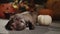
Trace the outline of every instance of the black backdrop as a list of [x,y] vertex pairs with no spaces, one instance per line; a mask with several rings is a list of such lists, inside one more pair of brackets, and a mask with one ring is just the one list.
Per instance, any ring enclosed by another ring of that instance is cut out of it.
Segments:
[[37,4],[44,4],[48,1],[46,0],[34,0],[34,3]]
[[14,2],[14,0],[0,0],[0,4],[3,3],[5,3]]
[[[47,2],[47,0],[34,0],[32,1],[36,4],[43,4]],[[0,3],[5,3],[14,2],[14,0],[0,0]],[[22,0],[24,1],[28,1],[30,4],[31,0]],[[19,1],[21,0],[17,0]]]

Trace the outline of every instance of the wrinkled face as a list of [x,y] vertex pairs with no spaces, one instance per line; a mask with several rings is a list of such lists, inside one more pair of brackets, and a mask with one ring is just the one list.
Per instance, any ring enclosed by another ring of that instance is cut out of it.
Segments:
[[25,29],[26,25],[25,21],[23,20],[25,19],[17,18],[13,20],[15,21],[11,24],[10,28],[13,30],[15,30],[19,31]]

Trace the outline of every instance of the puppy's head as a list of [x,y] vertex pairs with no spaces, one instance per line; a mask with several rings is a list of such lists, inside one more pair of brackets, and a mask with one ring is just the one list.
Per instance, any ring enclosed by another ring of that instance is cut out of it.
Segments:
[[6,24],[5,28],[8,30],[13,30],[18,31],[22,30],[26,28],[26,25],[24,19],[21,19],[17,18],[19,19],[15,18],[17,19],[12,19]]

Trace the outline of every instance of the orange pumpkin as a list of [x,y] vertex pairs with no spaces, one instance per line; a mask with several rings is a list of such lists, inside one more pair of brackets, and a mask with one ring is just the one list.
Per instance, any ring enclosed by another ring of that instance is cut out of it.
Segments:
[[7,12],[11,13],[15,12],[15,9],[13,8],[11,3],[3,3],[5,4],[0,4],[0,16],[1,18],[5,18],[5,17],[4,13]]
[[49,9],[40,9],[38,12],[39,15],[48,15],[53,16],[53,11]]

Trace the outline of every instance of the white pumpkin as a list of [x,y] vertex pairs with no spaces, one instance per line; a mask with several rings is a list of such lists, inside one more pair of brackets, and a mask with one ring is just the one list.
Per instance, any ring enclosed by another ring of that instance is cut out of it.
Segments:
[[50,25],[52,22],[52,17],[48,15],[39,15],[38,18],[38,23],[44,25]]

